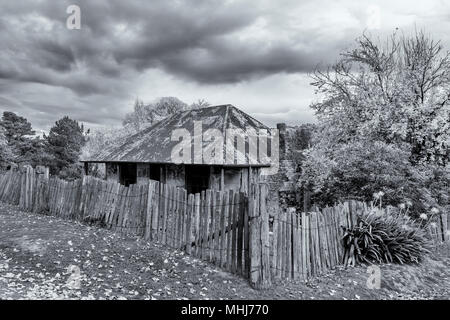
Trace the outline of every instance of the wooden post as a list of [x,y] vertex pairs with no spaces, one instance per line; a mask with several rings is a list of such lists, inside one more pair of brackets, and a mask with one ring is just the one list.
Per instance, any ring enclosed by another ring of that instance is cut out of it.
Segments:
[[152,232],[152,213],[151,208],[152,210],[153,199],[154,185],[153,181],[149,181],[148,184],[147,202],[146,205],[145,226],[144,240],[148,240],[151,238]]
[[209,242],[208,244],[209,228],[210,217],[211,203],[211,190],[208,189],[206,192],[202,192],[202,210],[203,224],[202,231],[203,235],[202,244],[202,253],[201,258],[207,260],[208,254],[209,253],[208,248]]
[[228,191],[229,197],[228,199],[229,203],[227,211],[228,209],[228,214],[227,218],[228,222],[227,227],[227,262],[226,266],[228,271],[232,272],[232,245],[233,229],[234,229],[233,225],[234,221],[233,219],[234,207],[233,202],[234,204],[234,193],[233,189]]
[[243,193],[241,193],[241,200],[242,204],[241,204],[244,210],[244,215],[243,213],[244,219],[244,252],[244,276],[248,278],[249,277],[250,269],[249,243],[250,238],[249,237],[249,220],[248,211],[249,213],[248,199],[247,194]]
[[223,229],[221,229],[222,222],[223,218],[223,199],[222,192],[216,192],[216,206],[214,209],[214,214],[216,215],[215,220],[214,244],[214,256],[215,264],[221,266],[221,253],[222,253],[220,245],[221,241],[220,242],[220,237],[223,237]]
[[281,225],[281,277],[282,279],[286,279],[287,261],[287,244],[286,239],[287,239],[286,235],[287,231],[287,223],[286,225],[287,217],[286,219],[287,214],[285,210],[280,211]]
[[153,185],[153,196],[151,204],[152,216],[151,229],[152,227],[151,238],[154,241],[160,241],[160,237],[158,236],[160,233],[159,229],[160,221],[159,223],[160,212],[160,208],[159,208],[161,196],[160,193],[161,189],[160,184],[159,182],[154,182]]
[[248,199],[254,203],[250,206],[253,209],[249,213],[249,219],[250,241],[249,245],[250,257],[250,283],[253,288],[258,289],[268,289],[271,285],[270,258],[269,235],[269,226],[267,206],[268,190],[267,185],[263,184],[259,185],[255,184],[251,186],[250,199]]
[[195,247],[195,256],[199,256],[200,251],[199,249],[201,236],[201,232],[200,225],[201,227],[200,204],[200,195],[201,194],[197,193],[194,196],[194,227]]
[[186,253],[190,255],[191,254],[192,240],[193,231],[192,226],[192,220],[194,217],[194,194],[189,194],[188,197],[188,204],[187,208],[186,225],[185,237],[186,249]]
[[275,218],[274,223],[274,227],[278,226],[277,227],[277,248],[276,253],[277,251],[276,264],[276,278],[280,280],[283,276],[282,272],[283,268],[283,263],[282,265],[283,259],[283,226],[282,215],[282,211],[279,210],[279,211]]
[[216,214],[216,209],[218,206],[216,194],[217,192],[212,190],[211,193],[211,200],[210,227],[210,232],[208,245],[209,249],[209,261],[215,263],[215,247],[214,247],[216,235],[216,221],[218,216]]
[[243,193],[240,193],[239,196],[238,212],[237,223],[237,232],[238,230],[237,237],[237,273],[239,274],[243,274],[242,264],[243,242],[243,238],[244,216],[244,208]]
[[84,162],[84,171],[85,175],[88,175],[89,171],[89,164],[88,162]]
[[440,216],[441,223],[441,227],[442,237],[443,242],[447,242],[449,238],[447,233],[448,227],[448,222],[447,213],[442,213]]
[[293,278],[297,280],[299,272],[298,257],[299,251],[298,247],[299,241],[298,236],[297,217],[295,208],[289,208],[288,210],[290,211],[292,227],[292,266],[293,264],[292,272]]
[[284,276],[288,279],[292,279],[292,222],[291,224],[292,218],[291,219],[292,213],[292,211],[288,209],[286,213],[286,223],[285,221],[286,227],[286,276]]
[[228,210],[228,203],[229,205],[228,197],[229,193],[227,192],[222,192],[222,196],[223,198],[222,202],[221,215],[221,224],[220,228],[221,232],[220,245],[221,252],[220,253],[220,267],[224,268],[226,266],[227,262],[227,233],[229,236],[229,232],[226,231],[229,211]]
[[222,166],[221,170],[220,185],[220,191],[224,191],[224,169]]
[[305,227],[304,232],[304,236],[305,242],[304,240],[305,248],[305,254],[304,258],[306,263],[305,270],[305,278],[307,278],[312,275],[311,250],[311,245],[310,230],[311,232],[310,223],[310,215],[304,212],[302,215],[302,223],[304,223]]
[[231,271],[232,273],[236,273],[237,267],[237,237],[238,227],[237,223],[238,219],[238,210],[239,194],[240,193],[236,192],[232,201],[233,205],[233,209],[232,212],[233,216],[232,221],[232,230],[231,235],[232,239],[231,248]]
[[310,206],[310,192],[305,187],[304,189],[303,206],[304,207],[303,210],[305,213],[309,212]]

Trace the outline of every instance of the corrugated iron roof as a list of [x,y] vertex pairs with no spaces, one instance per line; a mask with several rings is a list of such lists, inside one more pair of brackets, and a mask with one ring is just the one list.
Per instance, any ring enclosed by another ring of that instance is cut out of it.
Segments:
[[[226,140],[226,133],[227,129],[235,129],[242,130],[245,136],[251,130],[270,129],[260,122],[234,106],[228,104],[179,112],[128,138],[123,144],[106,148],[101,153],[96,155],[91,158],[81,160],[84,162],[124,162],[147,163],[174,163],[171,156],[173,148],[180,142],[171,140],[172,134],[175,129],[186,129],[190,134],[193,140],[194,136],[194,121],[201,121],[203,134],[207,129],[218,129]],[[225,151],[224,153],[224,165],[245,166],[249,165],[248,157],[244,156],[240,152],[241,157],[237,156],[234,163],[225,163]],[[194,150],[192,150],[191,157],[192,161],[183,163],[214,165],[218,163],[208,163],[203,160],[199,163],[195,161]],[[252,166],[266,166],[270,163],[262,163],[258,160],[256,163],[252,163]],[[246,152],[248,152],[248,143],[246,143]],[[204,147],[209,142],[203,142]],[[226,144],[224,141],[224,149]]]

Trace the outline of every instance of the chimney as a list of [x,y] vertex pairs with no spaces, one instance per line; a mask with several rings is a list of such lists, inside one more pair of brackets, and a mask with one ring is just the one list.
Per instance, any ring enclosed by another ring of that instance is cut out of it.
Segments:
[[279,132],[279,149],[280,147],[279,154],[279,160],[285,160],[286,158],[287,145],[286,136],[286,124],[284,123],[278,123],[277,125],[277,129]]

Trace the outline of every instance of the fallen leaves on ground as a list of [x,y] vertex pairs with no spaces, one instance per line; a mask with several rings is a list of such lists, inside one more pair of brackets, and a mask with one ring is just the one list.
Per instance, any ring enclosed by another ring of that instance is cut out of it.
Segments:
[[219,269],[208,263],[156,243],[150,243],[137,237],[121,235],[108,230],[50,216],[21,212],[15,207],[0,203],[0,299],[146,299],[150,300],[169,299],[320,299],[385,299],[450,298],[450,255],[447,247],[441,250],[439,259],[431,258],[424,264],[417,266],[402,266],[390,265],[382,266],[382,288],[378,290],[368,289],[366,285],[367,274],[364,266],[346,269],[340,267],[307,282],[301,281],[277,282],[270,290],[256,291],[250,287],[247,280]]

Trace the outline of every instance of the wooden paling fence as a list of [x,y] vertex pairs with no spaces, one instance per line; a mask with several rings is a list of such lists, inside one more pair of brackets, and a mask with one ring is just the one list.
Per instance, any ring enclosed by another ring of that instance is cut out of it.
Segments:
[[449,214],[445,212],[440,213],[431,217],[430,221],[427,225],[427,230],[433,243],[433,245],[437,246],[445,242],[450,242],[450,218]]
[[[114,181],[107,181],[85,175],[82,179],[69,182],[43,174],[37,174],[33,168],[27,166],[18,171],[10,171],[0,176],[0,201],[15,205],[26,211],[93,223],[120,233],[141,236],[148,240],[155,241],[173,248],[184,250],[187,254],[210,262],[232,273],[250,278],[251,241],[250,236],[249,207],[256,207],[250,205],[246,194],[232,190],[224,191],[207,190],[196,194],[188,194],[185,189],[149,180],[148,183],[131,185],[126,187]],[[251,211],[255,223],[259,222],[259,212]],[[254,286],[258,287],[259,279],[254,277]],[[258,229],[256,224],[253,228],[255,236]],[[258,247],[258,241],[253,240],[254,246]]]
[[[348,258],[345,254],[342,242],[344,227],[351,228],[357,224],[359,214],[367,210],[367,203],[351,200],[334,206],[321,209],[315,208],[313,212],[296,212],[295,208],[290,208],[286,211],[273,218],[272,231],[270,241],[270,266],[272,279],[305,279],[323,274],[339,265],[345,265]],[[442,213],[433,217],[426,227],[429,235],[435,246],[450,241],[450,221],[447,213]]]
[[312,276],[317,276],[343,263],[344,257],[344,249],[341,242],[343,230],[340,226],[351,227],[357,223],[357,212],[364,204],[352,201],[311,212],[296,212],[295,208],[290,208],[273,218],[272,230],[270,242],[270,267],[272,277],[276,279],[301,279],[305,280]]
[[[120,233],[139,236],[185,252],[190,255],[210,262],[232,273],[248,278],[251,285],[258,289],[269,288],[274,280],[298,279],[303,280],[316,276],[345,263],[344,249],[341,240],[343,236],[343,227],[351,228],[358,223],[358,213],[367,210],[367,204],[356,201],[349,201],[321,209],[315,208],[309,212],[296,212],[294,207],[270,217],[267,209],[268,191],[267,184],[252,184],[248,194],[231,190],[227,191],[208,190],[195,194],[188,194],[185,189],[150,180],[146,183],[124,186],[114,181],[107,181],[89,176],[71,182],[48,176],[48,170],[24,167],[17,171],[10,171],[0,176],[0,201],[18,206],[25,211],[47,214],[68,219],[93,223]],[[441,214],[433,217],[427,226],[431,238],[436,245],[450,240],[450,223],[448,214]]]

